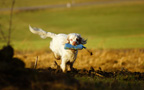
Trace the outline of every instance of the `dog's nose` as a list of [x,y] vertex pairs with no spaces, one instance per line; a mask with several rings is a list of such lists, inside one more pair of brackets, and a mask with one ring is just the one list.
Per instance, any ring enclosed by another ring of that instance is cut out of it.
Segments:
[[71,44],[76,45],[76,42],[75,41]]

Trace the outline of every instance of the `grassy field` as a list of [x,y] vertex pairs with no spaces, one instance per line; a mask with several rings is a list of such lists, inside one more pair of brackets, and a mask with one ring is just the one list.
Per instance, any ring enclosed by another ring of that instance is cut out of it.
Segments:
[[[91,2],[89,1],[110,1],[108,0],[14,0],[16,1],[15,6],[16,7],[24,7],[39,6],[48,5],[59,4],[74,3]],[[0,8],[10,8],[12,0],[1,0],[0,3]],[[116,0],[111,0],[114,1],[118,1]]]
[[[27,12],[15,13],[13,17],[12,38],[12,45],[17,49],[21,49],[26,50],[33,49],[31,50],[38,49],[47,48],[49,45],[50,38],[43,40],[38,36],[35,35],[30,32],[28,28],[29,24],[32,26],[39,27],[47,31],[53,32],[56,33],[65,33],[67,34],[72,32],[79,33],[85,38],[88,39],[88,43],[86,46],[90,48],[143,48],[144,44],[144,17],[143,19],[144,13],[143,11],[144,7],[144,2],[136,2],[132,3],[109,4],[93,6],[78,7],[66,8],[54,9],[50,9],[42,11]],[[1,29],[5,31],[5,33],[7,33],[8,27],[9,15],[7,14],[0,14],[0,19]],[[4,41],[0,41],[1,42],[0,46],[2,47]]]

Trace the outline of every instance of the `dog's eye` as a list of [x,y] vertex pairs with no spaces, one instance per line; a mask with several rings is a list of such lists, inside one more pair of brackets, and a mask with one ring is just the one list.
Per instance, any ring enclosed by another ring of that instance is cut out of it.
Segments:
[[75,39],[78,41],[79,41],[79,39]]

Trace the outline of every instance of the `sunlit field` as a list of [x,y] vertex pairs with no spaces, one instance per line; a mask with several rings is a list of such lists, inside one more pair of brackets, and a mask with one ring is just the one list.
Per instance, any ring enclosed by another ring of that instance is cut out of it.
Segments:
[[[3,48],[3,46],[7,44],[7,41],[3,39],[2,33],[0,32],[0,89],[9,90],[55,90],[59,89],[78,90],[123,90],[144,90],[144,1],[136,0],[132,2],[106,3],[94,5],[81,6],[66,8],[51,8],[43,10],[25,11],[14,11],[12,23],[11,46]],[[46,31],[56,33],[56,34],[61,33],[69,34],[70,33],[78,33],[87,40],[87,44],[85,45],[94,55],[90,55],[85,49],[79,51],[78,56],[74,65],[74,70],[63,73],[59,67],[61,60],[56,60],[53,55],[52,51],[49,49],[49,45],[51,38],[42,39],[38,35],[32,34],[29,30],[29,24],[33,27],[37,27],[41,28]],[[71,0],[73,1],[65,0],[40,0],[42,1],[36,0],[34,4],[32,0],[25,0],[25,2],[19,2],[22,0],[16,0],[15,7],[19,7],[40,6],[44,5],[65,4],[69,2],[74,3],[85,3],[89,0]],[[8,11],[4,12],[0,12],[0,31],[3,31],[5,37],[8,37],[9,19],[9,12]],[[0,0],[0,8],[10,8],[10,0],[5,0],[5,2]],[[98,1],[102,1],[100,0],[91,0],[88,2]],[[59,64],[57,65],[53,62],[55,61]],[[109,0],[101,0],[104,2]],[[35,64],[37,59],[37,67]],[[117,0],[111,0],[114,1],[119,1]]]
[[[91,69],[89,68],[92,67],[96,70],[100,70],[98,69],[100,68],[105,71],[109,71],[124,70],[122,69],[127,70],[133,72],[144,72],[144,49],[120,49],[116,50],[91,50],[93,53],[92,57],[86,50],[83,50],[79,51],[77,60],[76,61],[74,64],[74,67],[78,69],[83,69],[83,68],[87,69]],[[56,68],[55,65],[54,61],[57,61],[60,66],[61,60],[58,60],[58,61],[55,59],[52,52],[48,50],[49,51],[41,50],[43,51],[35,52],[26,52],[20,53],[22,52],[14,52],[16,53],[15,57],[17,57],[23,60],[24,60],[25,63],[27,68],[31,68],[31,65],[33,65],[38,55],[39,60],[38,63],[38,68],[44,68],[51,67]]]

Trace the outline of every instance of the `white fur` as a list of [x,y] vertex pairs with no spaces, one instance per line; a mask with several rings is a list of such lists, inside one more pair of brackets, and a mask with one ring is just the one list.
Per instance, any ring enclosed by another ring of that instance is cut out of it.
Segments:
[[59,59],[63,60],[61,62],[60,68],[61,66],[62,71],[65,72],[67,71],[67,65],[69,65],[71,70],[73,69],[73,64],[75,61],[77,57],[78,50],[70,50],[64,49],[64,47],[65,43],[69,43],[73,45],[84,44],[86,44],[86,40],[85,40],[82,38],[81,38],[80,34],[72,33],[67,35],[65,34],[56,34],[49,32],[47,32],[41,29],[37,28],[32,28],[30,25],[29,28],[32,33],[40,35],[42,38],[51,37],[52,39],[52,41],[50,43],[50,49],[53,51],[55,58],[59,60]]

